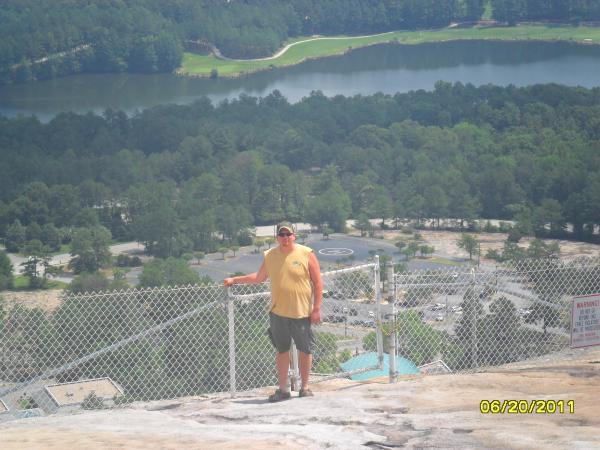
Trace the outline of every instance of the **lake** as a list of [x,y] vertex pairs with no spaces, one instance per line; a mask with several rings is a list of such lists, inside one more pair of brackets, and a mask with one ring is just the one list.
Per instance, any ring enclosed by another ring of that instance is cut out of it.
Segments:
[[393,44],[380,45],[354,50],[346,55],[311,61],[292,67],[267,71],[236,79],[220,79],[216,80],[183,78],[168,74],[149,75],[127,74],[104,74],[80,75],[29,84],[0,87],[0,114],[10,116],[35,114],[45,122],[61,111],[92,112],[99,113],[108,108],[125,111],[130,113],[160,104],[170,103],[187,104],[205,95],[214,102],[238,97],[241,93],[253,96],[264,96],[276,89],[292,102],[298,101],[314,90],[321,90],[326,96],[382,93],[391,94],[421,89],[432,90],[437,80],[468,83],[524,86],[539,83],[557,83],[573,86],[593,87],[599,85],[600,63],[600,46],[571,44],[567,42],[520,42],[455,41],[407,46]]

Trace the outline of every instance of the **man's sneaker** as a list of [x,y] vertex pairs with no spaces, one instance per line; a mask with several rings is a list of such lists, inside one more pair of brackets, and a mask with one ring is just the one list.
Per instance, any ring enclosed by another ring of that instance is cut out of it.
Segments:
[[278,402],[286,400],[290,400],[291,396],[290,392],[286,392],[282,391],[278,388],[273,394],[268,397],[268,401],[274,403],[274,402]]
[[310,397],[314,396],[313,392],[309,389],[303,389],[301,388],[299,392],[299,397]]

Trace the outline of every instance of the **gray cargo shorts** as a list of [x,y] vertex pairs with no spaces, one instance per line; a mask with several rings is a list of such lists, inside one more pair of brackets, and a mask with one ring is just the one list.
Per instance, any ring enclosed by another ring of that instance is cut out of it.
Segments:
[[297,319],[288,318],[277,315],[271,312],[269,315],[270,327],[268,331],[269,336],[278,353],[284,353],[290,350],[291,346],[291,340],[293,339],[297,349],[302,352],[307,354],[311,354],[314,343],[314,338],[309,317]]

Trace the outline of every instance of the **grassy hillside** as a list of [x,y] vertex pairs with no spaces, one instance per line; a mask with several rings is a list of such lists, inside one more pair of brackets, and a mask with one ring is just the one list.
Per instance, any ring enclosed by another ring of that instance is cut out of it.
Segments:
[[208,77],[215,68],[219,76],[234,77],[270,68],[288,66],[300,63],[306,59],[326,57],[344,53],[352,49],[376,44],[396,42],[407,45],[454,40],[518,40],[571,41],[581,43],[600,44],[600,28],[592,27],[562,26],[550,25],[524,25],[513,27],[493,27],[461,29],[457,27],[431,31],[400,31],[360,37],[343,36],[296,39],[287,43],[292,45],[285,53],[273,59],[251,60],[221,60],[212,55],[199,55],[185,52],[182,65],[176,72],[182,75]]

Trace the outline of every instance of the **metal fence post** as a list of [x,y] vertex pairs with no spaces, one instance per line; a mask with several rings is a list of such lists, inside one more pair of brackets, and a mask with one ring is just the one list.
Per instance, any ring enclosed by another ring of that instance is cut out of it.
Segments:
[[472,278],[471,281],[473,301],[474,305],[471,305],[472,313],[470,328],[471,340],[471,356],[473,368],[477,368],[479,364],[478,365],[478,361],[477,328],[477,310],[478,300],[476,296],[476,279],[475,270],[471,268],[471,274]]
[[380,311],[381,297],[380,269],[379,260],[379,255],[375,255],[374,282],[374,290],[375,288],[374,298],[376,309],[375,315],[376,332],[376,336],[378,359],[378,365],[380,370],[383,369],[384,364],[383,351],[383,339],[381,321],[381,315]]
[[292,341],[290,352],[290,365],[288,381],[289,381],[291,391],[300,391],[299,382],[300,378],[299,373],[298,356],[298,352],[295,343]]
[[395,308],[396,298],[396,286],[394,272],[394,268],[391,263],[387,273],[388,298],[391,302],[391,321],[388,322],[391,329],[389,340],[389,382],[394,384],[397,380],[397,374],[396,355],[397,351],[396,338],[396,312]]
[[231,397],[235,397],[236,391],[236,360],[235,337],[235,326],[234,303],[234,297],[231,292],[231,288],[227,288],[227,293],[226,291],[227,299],[228,321],[229,356],[230,376],[230,391]]

